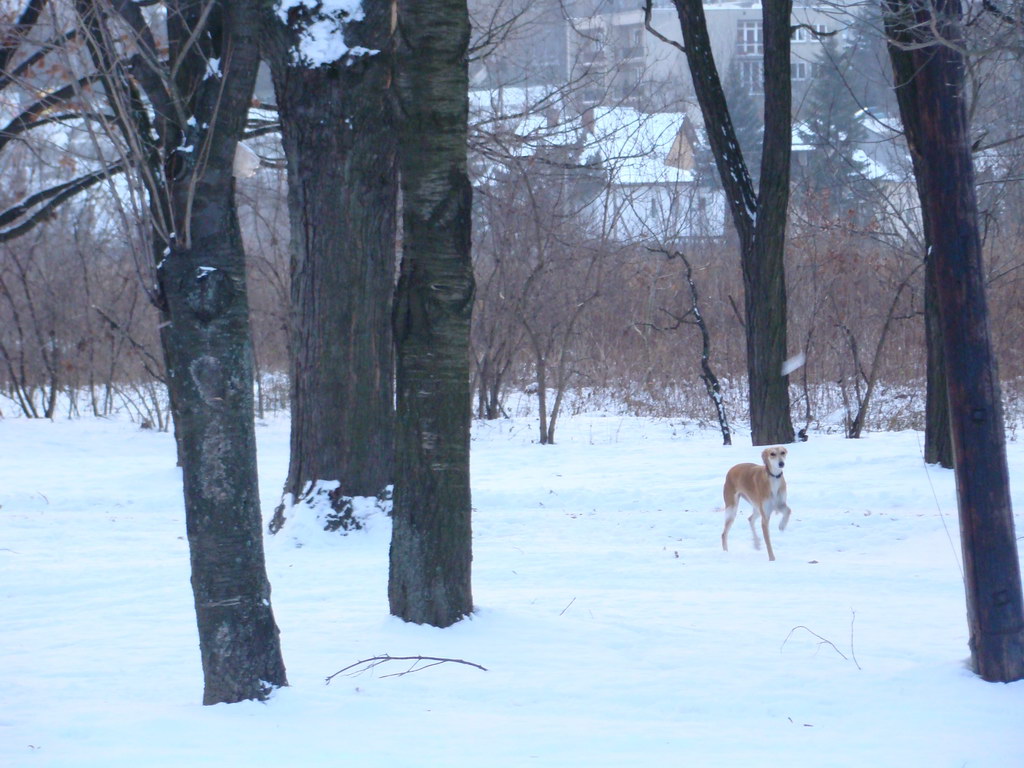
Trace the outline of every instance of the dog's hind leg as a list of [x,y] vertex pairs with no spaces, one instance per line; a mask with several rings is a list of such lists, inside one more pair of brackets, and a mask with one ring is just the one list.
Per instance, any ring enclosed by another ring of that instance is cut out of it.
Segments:
[[725,508],[725,522],[723,531],[721,536],[722,546],[724,551],[728,551],[727,542],[727,538],[729,530],[733,523],[737,515],[738,505],[735,500]]

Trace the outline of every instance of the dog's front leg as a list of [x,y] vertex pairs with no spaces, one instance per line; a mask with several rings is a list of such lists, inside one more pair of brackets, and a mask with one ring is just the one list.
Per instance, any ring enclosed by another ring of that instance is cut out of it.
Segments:
[[769,558],[770,561],[774,561],[775,557],[770,539],[769,526],[769,515],[765,513],[762,513],[761,521],[763,534]]
[[755,505],[754,509],[749,518],[748,519],[752,534],[754,549],[761,550],[761,541],[758,535],[755,523],[755,518],[760,515],[763,519],[764,515],[760,506]]

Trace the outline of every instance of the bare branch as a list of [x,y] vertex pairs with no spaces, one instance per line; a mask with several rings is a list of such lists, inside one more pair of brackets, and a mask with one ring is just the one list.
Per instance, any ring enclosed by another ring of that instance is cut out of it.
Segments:
[[98,75],[88,75],[48,94],[27,107],[17,116],[0,129],[0,150],[4,147],[7,143],[36,125],[41,115],[55,107],[62,106],[85,87],[98,79]]
[[681,52],[685,54],[685,47],[680,43],[670,39],[665,36],[659,31],[654,28],[652,24],[652,0],[645,0],[644,11],[644,17],[645,29],[656,38],[662,42],[677,48]]
[[343,674],[350,677],[356,676],[372,670],[385,663],[395,661],[409,661],[414,662],[404,671],[381,676],[384,677],[399,677],[445,663],[456,663],[487,671],[487,668],[475,663],[459,659],[424,656],[393,656],[385,655],[373,657],[355,662],[325,678],[325,684],[329,685],[334,678]]
[[163,367],[162,363],[153,355],[145,345],[136,340],[126,328],[109,314],[99,307],[92,307],[109,326],[123,336],[128,342],[141,356],[144,368],[153,379],[162,383],[166,384],[166,378],[160,372]]
[[845,660],[849,660],[847,656],[836,647],[834,643],[803,625],[799,625],[792,628],[780,647],[780,653],[795,632],[802,629],[819,640],[819,645],[826,645],[830,647],[840,656]]
[[19,223],[6,229],[0,229],[0,242],[6,242],[20,236],[51,216],[53,211],[63,202],[112,176],[124,172],[124,164],[118,163],[73,180],[51,187],[30,196],[20,203],[0,212],[0,228],[7,227],[19,219],[24,219]]

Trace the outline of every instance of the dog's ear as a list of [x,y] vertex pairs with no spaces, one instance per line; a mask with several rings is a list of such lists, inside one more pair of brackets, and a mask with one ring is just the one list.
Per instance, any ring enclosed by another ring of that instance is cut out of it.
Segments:
[[766,468],[770,468],[769,454],[770,448],[764,448],[761,455],[762,461]]

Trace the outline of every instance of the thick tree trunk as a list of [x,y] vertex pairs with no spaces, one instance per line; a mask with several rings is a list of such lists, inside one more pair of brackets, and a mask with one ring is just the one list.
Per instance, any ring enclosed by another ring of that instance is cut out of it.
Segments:
[[241,245],[229,197],[212,187],[196,197],[197,213],[223,223],[224,230],[194,239],[193,249],[169,253],[161,271],[167,304],[168,331],[163,334],[182,467],[193,586],[205,683],[204,703],[209,704],[265,697],[271,685],[287,684],[270,599],[270,585],[265,573],[254,432],[251,349],[248,339],[248,312]]
[[688,64],[712,150],[739,239],[744,282],[748,369],[752,439],[754,446],[794,441],[787,378],[781,371],[787,356],[787,306],[784,262],[786,217],[788,213],[791,138],[790,27],[791,0],[781,0],[764,4],[765,124],[759,190],[755,195],[753,182],[739,145],[712,52],[701,0],[674,0],[680,22]]
[[975,671],[986,680],[1007,682],[1024,678],[1024,601],[1010,498],[1000,391],[990,340],[972,159],[964,92],[964,68],[959,0],[938,0],[933,3],[914,0],[888,0],[884,5],[900,108],[914,162],[937,291],[945,358],[960,517],[971,654]]
[[[396,140],[391,101],[391,58],[387,50],[391,16],[391,2],[364,0],[364,21],[346,25],[346,44],[380,52],[315,67],[296,62],[290,47],[296,32],[273,20],[271,60],[288,168],[291,233],[291,449],[288,475],[284,488],[285,501],[299,502],[322,481],[341,482],[331,496],[336,515],[345,515],[347,497],[380,495],[393,480],[394,362],[391,323],[391,303],[396,271],[396,221],[397,175]],[[276,512],[270,528],[275,531],[285,522],[286,502]],[[336,521],[343,527],[358,525],[358,521],[345,517]]]
[[391,613],[407,621],[445,627],[472,612],[471,575],[471,504],[469,479],[469,435],[471,412],[469,341],[474,285],[471,257],[471,188],[467,173],[466,145],[468,110],[467,53],[470,26],[465,0],[398,0],[399,51],[400,161],[404,210],[403,256],[394,317],[397,352],[397,405],[396,474],[388,591]]
[[[213,11],[207,28],[201,27],[202,3],[181,8],[170,31],[172,57],[184,50],[200,60],[181,60],[179,91],[195,93],[192,116],[201,133],[186,138],[204,149],[201,157],[168,182],[166,210],[175,212],[173,241],[160,253],[159,283],[165,303],[162,335],[182,470],[193,587],[205,684],[203,702],[209,704],[264,698],[272,687],[287,684],[265,568],[257,474],[253,406],[253,371],[243,250],[236,214],[232,169],[235,146],[244,124],[258,59],[254,3],[240,2]],[[207,58],[222,61],[221,77],[206,78]],[[195,28],[202,30],[194,49],[192,35]],[[191,91],[184,86],[203,84]]]
[[790,46],[792,0],[774,0],[763,5],[765,98],[764,117],[765,123],[755,225],[752,251],[743,255],[745,298],[752,440],[754,445],[794,442],[794,432],[791,419],[787,375],[782,373],[787,354],[787,299],[784,258],[789,195],[790,164],[792,140],[791,117],[792,108]]
[[[186,0],[166,3],[166,16],[147,17],[135,2],[97,3],[81,0],[75,4],[86,44],[102,83],[105,100],[135,182],[148,194],[153,229],[162,341],[183,486],[194,598],[204,679],[204,705],[265,698],[272,687],[287,685],[264,559],[253,411],[253,368],[245,276],[245,260],[236,212],[233,161],[250,103],[259,57],[260,0],[239,0],[229,3]],[[112,64],[124,54],[121,46],[135,49],[129,78],[124,66]],[[163,23],[158,33],[147,24],[151,18]]]

